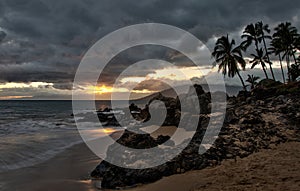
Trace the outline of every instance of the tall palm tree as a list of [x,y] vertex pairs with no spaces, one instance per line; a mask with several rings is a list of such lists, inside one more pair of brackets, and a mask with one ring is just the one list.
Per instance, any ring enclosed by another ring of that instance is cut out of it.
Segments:
[[249,75],[248,73],[248,80],[247,78],[246,82],[250,83],[251,87],[251,89],[254,89],[257,84],[258,84],[257,80],[261,78],[260,77],[252,75]]
[[281,42],[279,42],[274,39],[271,40],[273,41],[271,41],[269,50],[272,55],[273,53],[276,57],[277,55],[280,63],[281,71],[284,84],[285,82],[285,78],[282,62],[281,52],[283,52],[283,48],[281,44],[279,43]]
[[239,46],[235,46],[235,41],[232,39],[230,42],[228,35],[227,36],[223,36],[218,39],[215,45],[214,51],[212,52],[212,56],[216,59],[216,63],[219,64],[219,73],[222,69],[222,73],[224,74],[224,77],[227,73],[229,77],[233,77],[237,74],[243,86],[244,90],[246,90],[246,87],[242,77],[241,78],[240,71],[240,66],[242,70],[245,70],[246,63],[242,56],[241,47]]
[[[241,45],[243,51],[246,51],[250,46],[253,42],[255,45],[255,49],[258,50],[259,50],[259,46],[258,46],[260,39],[260,35],[261,37],[259,30],[257,30],[257,26],[251,23],[252,24],[247,25],[244,31],[243,30],[243,35],[241,37],[246,40],[243,41]],[[265,75],[268,80],[268,76],[266,70],[266,66],[264,65],[262,65],[262,68]]]
[[288,69],[288,73],[289,81],[291,81],[290,66],[290,57],[292,56],[294,60],[295,63],[297,63],[297,60],[295,54],[295,50],[297,47],[296,45],[299,38],[299,35],[297,29],[290,24],[292,23],[287,22],[286,23],[282,23],[278,25],[275,29],[275,34],[274,32],[273,37],[274,41],[281,44],[283,51],[283,58],[286,58],[287,65]]
[[[253,69],[256,65],[260,64],[262,67],[266,67],[266,64],[264,64],[268,62],[267,59],[267,58],[262,48],[258,49],[256,49],[256,54],[251,54],[252,57],[253,55],[253,60],[249,62],[252,63],[251,69]],[[265,70],[264,70],[266,77],[267,75],[267,74]]]
[[259,41],[262,41],[263,43],[266,54],[267,61],[268,61],[267,63],[269,64],[271,73],[272,75],[273,80],[275,80],[275,79],[274,73],[272,67],[272,63],[269,57],[268,51],[266,43],[266,39],[271,39],[273,38],[269,35],[266,35],[265,32],[268,34],[270,34],[271,30],[269,29],[269,25],[264,25],[262,21],[261,21],[257,23],[256,22],[256,27],[258,31],[259,35],[260,33]]

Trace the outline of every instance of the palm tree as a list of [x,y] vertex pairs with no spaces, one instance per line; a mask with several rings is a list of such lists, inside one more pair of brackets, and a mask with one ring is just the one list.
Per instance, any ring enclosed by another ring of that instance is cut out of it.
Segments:
[[255,47],[258,48],[259,38],[259,34],[254,24],[250,23],[252,24],[247,25],[243,32],[243,35],[241,36],[243,39],[246,38],[246,40],[242,42],[241,46],[246,49],[254,42],[255,43]]
[[[260,64],[263,68],[267,66],[266,65],[265,63],[269,62],[267,60],[266,54],[265,56],[264,52],[262,48],[258,49],[256,49],[256,54],[251,54],[252,57],[253,55],[253,60],[249,62],[252,63],[251,69],[253,69],[256,65]],[[267,74],[265,70],[263,70],[266,76],[267,76]]]
[[266,54],[267,62],[269,64],[271,73],[272,75],[273,80],[275,80],[274,72],[273,71],[272,66],[272,62],[270,60],[267,47],[266,43],[266,39],[272,39],[272,37],[268,35],[265,35],[265,31],[268,34],[272,31],[270,30],[268,24],[264,25],[262,21],[257,23],[256,22],[256,27],[258,31],[258,32],[261,36],[259,37],[259,41],[262,41],[263,43]]
[[260,77],[252,75],[249,75],[248,73],[248,79],[245,81],[251,84],[251,89],[254,89],[257,84],[258,84],[257,80],[261,78]]
[[[244,52],[245,51],[246,51],[254,41],[256,51],[257,50],[259,50],[259,46],[258,45],[260,40],[260,36],[261,36],[259,31],[257,30],[257,26],[251,23],[252,24],[247,25],[244,31],[243,30],[243,35],[241,36],[244,40],[245,37],[247,39],[243,41],[241,45]],[[262,65],[262,68],[267,79],[268,79],[268,76],[266,70],[266,66],[264,65]]]
[[226,37],[224,36],[220,37],[217,41],[215,45],[214,51],[212,52],[212,56],[216,59],[216,63],[220,64],[219,65],[219,73],[221,69],[224,76],[228,73],[228,77],[233,77],[237,74],[243,86],[244,90],[246,90],[246,87],[242,77],[241,78],[240,71],[240,66],[242,70],[245,70],[246,63],[242,56],[241,47],[239,46],[234,47],[235,43],[236,42],[232,39],[230,42],[228,35]]
[[285,84],[285,78],[282,62],[281,52],[283,52],[283,48],[281,44],[279,44],[281,43],[275,40],[273,38],[270,44],[272,46],[269,49],[271,54],[274,54],[275,56],[279,56],[278,57],[280,64],[282,75],[283,81]]
[[297,47],[296,45],[299,38],[299,35],[297,29],[290,24],[292,23],[287,22],[286,23],[282,23],[278,25],[275,29],[275,34],[274,32],[273,37],[274,41],[281,44],[283,52],[284,53],[282,57],[287,59],[286,60],[288,69],[288,73],[289,81],[291,81],[290,64],[290,56],[292,56],[296,64],[297,62],[297,60],[295,54],[295,50]]

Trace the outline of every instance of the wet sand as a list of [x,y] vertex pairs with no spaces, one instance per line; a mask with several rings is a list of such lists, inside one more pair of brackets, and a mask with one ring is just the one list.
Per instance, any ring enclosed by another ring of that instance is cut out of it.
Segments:
[[23,168],[3,173],[0,174],[0,185],[3,185],[0,188],[1,191],[10,191],[14,190],[31,191],[51,191],[55,190],[60,191],[87,191],[92,190],[93,186],[89,180],[89,174],[99,163],[100,159],[96,156],[89,150],[85,144],[80,144],[72,147],[66,150],[59,154],[55,157],[43,163],[30,167]]
[[[6,172],[0,173],[0,190],[3,191],[52,191],[54,190],[59,191],[89,191],[98,190],[94,188],[97,182],[92,182],[89,177],[90,173],[102,160],[97,156],[89,149],[85,143],[81,143],[76,145],[69,148],[52,158],[42,163],[32,166]],[[117,139],[122,135],[122,131],[118,131],[111,134],[110,136],[115,139]]]

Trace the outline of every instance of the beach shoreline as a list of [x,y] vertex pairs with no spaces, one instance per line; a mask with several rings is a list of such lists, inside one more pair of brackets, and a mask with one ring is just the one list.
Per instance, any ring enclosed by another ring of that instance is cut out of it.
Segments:
[[[26,191],[50,191],[54,190],[61,191],[90,191],[97,190],[96,187],[97,181],[91,181],[90,174],[94,168],[103,160],[92,152],[84,142],[72,146],[45,161],[35,165],[7,171],[0,173],[0,190],[3,191],[19,190]],[[121,136],[123,131],[119,130],[110,134],[113,139],[117,139]]]
[[[129,191],[152,191],[167,188],[173,191],[195,191],[202,190],[213,191],[226,188],[228,190],[279,190],[284,187],[287,190],[292,190],[300,186],[300,142],[286,142],[272,148],[260,151],[242,159],[238,158],[236,161],[232,159],[226,160],[219,165],[201,170],[192,171],[182,174],[172,175],[150,184],[141,185],[133,188],[127,189]],[[27,191],[50,191],[54,190],[59,191],[97,191],[97,185],[101,184],[96,180],[91,180],[89,174],[101,161],[83,142],[67,149],[53,158],[40,164],[33,166],[10,171],[0,174],[1,188],[2,191],[18,190]]]

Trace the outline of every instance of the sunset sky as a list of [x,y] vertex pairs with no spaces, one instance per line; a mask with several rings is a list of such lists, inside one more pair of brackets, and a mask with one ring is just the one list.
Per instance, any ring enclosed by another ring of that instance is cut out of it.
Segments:
[[[2,0],[0,4],[0,32],[0,39],[4,39],[0,45],[0,99],[71,99],[74,75],[83,56],[90,47],[102,37],[122,27],[134,24],[152,22],[168,24],[187,30],[201,40],[211,51],[217,37],[228,34],[238,40],[245,25],[262,20],[272,28],[280,22],[289,21],[300,30],[300,4],[299,0],[284,1],[280,0],[267,1],[259,0],[246,1],[242,0],[174,0],[170,1],[156,0],[135,1],[123,0],[9,0]],[[141,97],[170,87],[161,81],[162,79],[173,85],[182,85],[191,79],[199,83],[203,82],[203,76],[216,74],[217,70],[212,68],[212,63],[204,63],[200,68],[195,66],[183,55],[173,50],[158,46],[145,45],[126,50],[112,60],[100,76],[98,86],[88,85],[77,87],[84,94],[96,93],[98,99],[110,99],[111,92],[117,92],[121,94],[128,91],[128,87],[134,84],[135,88],[132,92],[133,98]],[[165,60],[172,63],[174,67],[167,66],[162,63],[157,63],[135,68],[135,71],[119,79],[115,88],[113,88],[115,81],[123,70],[136,62],[150,58]],[[245,78],[249,73],[263,77],[261,70],[257,69],[241,73]],[[230,85],[240,85],[238,79],[226,79],[225,82]],[[280,80],[279,64],[274,62],[275,73]]]

